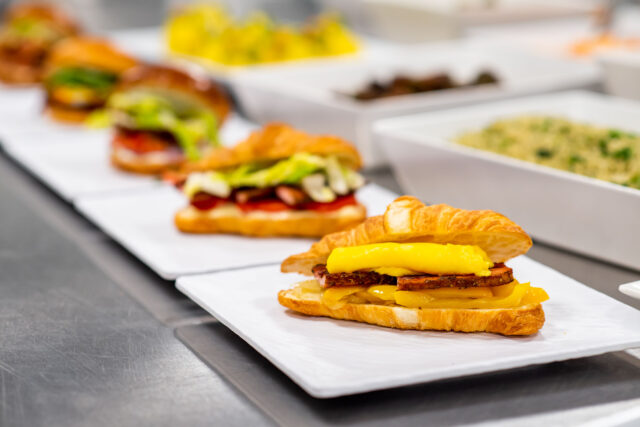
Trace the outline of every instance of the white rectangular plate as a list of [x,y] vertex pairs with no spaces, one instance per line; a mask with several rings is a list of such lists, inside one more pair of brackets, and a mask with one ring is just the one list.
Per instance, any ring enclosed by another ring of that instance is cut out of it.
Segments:
[[42,90],[36,87],[15,88],[6,86],[0,84],[0,130],[1,128],[1,123],[10,117],[21,116],[25,116],[34,112],[41,108],[43,101],[44,95]]
[[[50,187],[66,200],[73,200],[84,195],[94,195],[154,187],[160,185],[160,181],[154,177],[123,172],[113,167],[109,161],[111,133],[104,131],[79,130],[71,131],[61,131],[45,133],[36,131],[16,135],[11,139],[14,143],[5,146],[6,152]],[[232,116],[224,125],[220,133],[220,138],[225,145],[234,144],[246,136],[256,126],[236,116]]]
[[[180,233],[175,226],[173,220],[175,213],[187,203],[184,196],[172,187],[163,186],[144,191],[111,196],[80,198],[76,203],[77,209],[100,227],[162,277],[166,279],[174,279],[182,275],[193,274],[259,265],[279,263],[290,254],[306,250],[312,241],[308,239],[284,238],[253,238],[234,235],[201,235]],[[375,185],[367,185],[358,192],[358,198],[367,208],[370,215],[382,214],[390,202],[395,198],[395,194]]]
[[375,126],[376,139],[387,155],[397,177],[406,192],[432,203],[445,203],[465,209],[492,209],[510,217],[535,237],[555,245],[634,268],[640,268],[640,241],[637,237],[640,226],[640,191],[611,183],[456,144],[455,138],[468,131],[480,130],[490,123],[501,118],[528,115],[558,116],[582,123],[640,133],[640,103],[587,92],[567,92],[523,98],[437,112],[419,114],[380,121]]
[[518,279],[545,288],[551,299],[543,304],[546,315],[546,323],[539,333],[530,337],[507,337],[483,333],[467,334],[463,333],[395,330],[360,323],[300,315],[280,306],[277,300],[277,292],[300,280],[302,276],[281,274],[278,266],[266,266],[236,271],[178,278],[177,287],[240,336],[312,396],[319,398],[327,398],[525,366],[594,355],[640,345],[640,312],[526,257],[520,257],[509,262]]
[[[63,140],[66,138],[82,137],[90,134],[99,135],[109,134],[107,130],[102,130],[90,129],[85,126],[78,124],[69,124],[57,122],[43,115],[40,107],[33,110],[14,113],[9,113],[4,116],[0,116],[0,140],[4,147],[30,145],[46,143],[52,140]],[[55,134],[56,138],[52,138]]]

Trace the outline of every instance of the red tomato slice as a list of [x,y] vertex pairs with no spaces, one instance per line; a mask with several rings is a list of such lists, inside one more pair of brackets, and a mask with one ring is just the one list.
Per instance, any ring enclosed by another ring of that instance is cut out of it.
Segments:
[[190,203],[194,207],[199,210],[204,210],[202,211],[210,210],[214,208],[220,204],[225,202],[228,200],[221,198],[217,197],[209,194],[205,192],[198,192],[191,198]]
[[114,138],[114,144],[119,145],[134,152],[142,154],[150,152],[166,150],[170,144],[165,141],[154,136],[146,132],[117,132]]
[[239,208],[244,212],[256,211],[257,210],[271,212],[278,212],[282,211],[291,210],[292,208],[283,202],[279,200],[258,200],[260,201],[255,201],[243,203],[236,203]]
[[311,210],[321,212],[328,212],[337,210],[343,207],[351,205],[355,205],[358,203],[355,198],[354,194],[339,197],[332,202],[327,203],[313,202],[306,203],[301,207],[306,210]]

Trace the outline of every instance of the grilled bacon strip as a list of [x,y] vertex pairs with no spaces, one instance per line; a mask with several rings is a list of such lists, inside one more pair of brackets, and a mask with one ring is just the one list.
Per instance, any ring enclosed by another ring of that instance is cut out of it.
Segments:
[[498,286],[510,283],[514,280],[512,269],[502,264],[497,264],[490,270],[492,275],[484,277],[473,275],[449,275],[445,276],[429,275],[419,275],[395,277],[387,275],[381,275],[375,272],[359,271],[351,273],[328,273],[326,265],[317,265],[312,270],[316,279],[323,288],[335,287],[389,285],[397,285],[398,290],[417,290],[453,287],[465,288],[470,287],[485,287]]

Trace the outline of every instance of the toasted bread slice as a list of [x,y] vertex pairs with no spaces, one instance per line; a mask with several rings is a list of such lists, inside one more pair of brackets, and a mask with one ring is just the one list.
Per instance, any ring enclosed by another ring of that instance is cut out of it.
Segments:
[[526,253],[532,244],[531,238],[516,224],[501,214],[487,210],[466,210],[454,208],[445,204],[426,206],[414,197],[404,196],[397,199],[389,205],[384,215],[369,218],[358,226],[346,231],[329,235],[312,245],[308,252],[292,255],[283,262],[281,268],[283,272],[295,272],[307,275],[312,275],[311,269],[317,264],[325,264],[329,255],[334,248],[388,242],[425,242],[476,245],[483,249],[494,263],[502,263],[516,256]]
[[81,124],[85,122],[90,114],[91,114],[91,110],[77,109],[70,107],[66,107],[50,104],[48,102],[44,109],[44,114],[53,119],[57,121],[72,124]]
[[366,217],[366,208],[362,205],[352,205],[330,212],[300,211],[290,211],[276,212],[256,211],[245,213],[231,203],[206,211],[202,211],[190,206],[181,209],[175,216],[175,224],[179,230],[189,233],[228,233],[262,237],[275,236],[317,237],[352,227],[362,222]]
[[41,81],[43,72],[42,67],[31,65],[20,64],[13,62],[8,58],[0,58],[0,82],[8,85],[23,86],[33,85]]
[[137,154],[124,148],[111,146],[111,151],[110,158],[112,165],[119,169],[129,172],[147,175],[156,175],[170,169],[179,167],[185,161],[182,157],[163,152],[159,152],[143,154]]
[[232,147],[222,147],[197,162],[186,164],[184,172],[203,170],[214,170],[232,168],[249,163],[274,161],[287,158],[297,153],[308,153],[323,156],[333,155],[339,158],[343,164],[356,169],[361,167],[361,158],[355,147],[341,138],[329,135],[311,135],[281,123],[269,123],[262,128],[254,132],[245,140]]
[[487,309],[425,309],[409,308],[395,305],[361,304],[347,303],[339,308],[331,309],[324,304],[320,293],[300,293],[297,288],[279,291],[278,300],[280,304],[294,311],[307,315],[329,317],[336,319],[349,320],[398,329],[451,331],[466,332],[486,332],[507,335],[530,335],[535,333],[544,325],[545,317],[541,304],[530,304],[515,308]]

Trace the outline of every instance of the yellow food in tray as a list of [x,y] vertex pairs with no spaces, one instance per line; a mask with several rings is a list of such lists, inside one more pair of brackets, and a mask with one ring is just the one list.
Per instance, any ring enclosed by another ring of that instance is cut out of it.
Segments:
[[634,188],[640,189],[640,136],[618,129],[598,127],[555,117],[539,116],[525,116],[495,121],[483,129],[464,134],[457,138],[458,143],[470,147],[490,151],[523,160],[587,176]]
[[307,58],[340,55],[353,53],[358,50],[358,42],[356,38],[335,15],[320,15],[299,28],[293,26],[274,23],[265,13],[255,12],[243,20],[237,20],[220,6],[201,4],[180,9],[170,16],[165,25],[165,33],[169,49],[175,53],[201,58],[228,66],[239,66],[295,60]]

